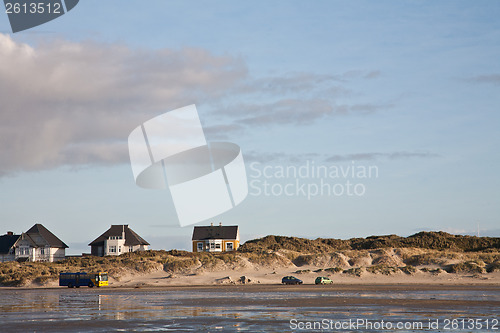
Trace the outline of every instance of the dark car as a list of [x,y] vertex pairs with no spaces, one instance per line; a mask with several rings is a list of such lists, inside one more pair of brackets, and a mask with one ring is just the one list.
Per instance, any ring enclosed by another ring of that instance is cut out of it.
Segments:
[[303,281],[293,276],[286,276],[282,278],[282,284],[287,284],[293,285],[302,284],[303,282]]

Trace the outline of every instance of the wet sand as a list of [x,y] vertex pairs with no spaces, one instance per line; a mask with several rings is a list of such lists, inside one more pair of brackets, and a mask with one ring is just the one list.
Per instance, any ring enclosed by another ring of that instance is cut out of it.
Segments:
[[[406,307],[411,306],[422,308],[432,308],[449,309],[453,307],[496,307],[500,310],[500,298],[496,300],[470,300],[438,299],[432,296],[426,299],[418,299],[412,298],[412,294],[424,291],[431,295],[437,291],[460,292],[468,291],[480,294],[489,294],[493,293],[500,294],[500,286],[470,285],[417,285],[413,284],[389,285],[361,285],[353,284],[351,285],[247,285],[183,286],[134,288],[111,288],[118,291],[126,290],[131,292],[138,291],[153,291],[158,290],[167,291],[207,293],[219,292],[224,294],[229,293],[241,293],[246,297],[225,299],[224,303],[229,306],[237,305],[242,306],[262,305],[271,306],[298,307],[323,307],[340,306],[347,303],[351,305],[389,305]],[[194,300],[184,300],[183,304],[187,306],[216,306],[220,305],[220,300],[215,298],[203,298]],[[263,293],[267,294],[280,293],[286,293],[290,295],[285,299],[271,299],[265,300],[252,298],[253,294],[260,294]],[[402,292],[409,297],[403,298],[389,298],[393,295]],[[342,296],[342,294],[351,294],[353,293],[359,294],[359,297]],[[302,294],[309,294],[313,296],[305,299]]]
[[[127,293],[131,294],[149,292],[153,293],[162,292],[209,294],[217,293],[225,295],[240,294],[244,297],[238,298],[229,297],[223,301],[228,305],[249,306],[253,305],[307,307],[311,306],[320,307],[338,306],[347,303],[361,305],[383,305],[427,307],[437,308],[491,306],[500,308],[500,285],[471,284],[467,285],[405,284],[394,285],[388,284],[367,284],[321,285],[278,285],[250,284],[248,285],[205,285],[124,287],[78,288],[79,292],[89,294],[115,294]],[[220,298],[208,298],[183,299],[182,304],[186,306],[220,306]],[[473,299],[445,299],[436,297],[435,292],[443,292],[447,295],[468,293],[484,296],[482,300]],[[57,290],[65,292],[72,292],[72,290],[64,287],[53,287],[44,289],[36,288],[5,288],[4,291],[11,290]],[[263,294],[273,295],[288,294],[286,299],[277,298],[264,300],[258,297]],[[498,295],[498,297],[488,297],[488,295]],[[311,297],[305,298],[305,293]],[[431,296],[418,296],[422,294]],[[345,295],[356,295],[354,297]]]
[[[388,284],[300,285],[296,286],[260,284],[247,285],[215,285],[147,287],[134,288],[122,287],[94,288],[0,289],[0,320],[3,330],[11,332],[47,331],[64,332],[97,331],[105,332],[118,331],[168,331],[183,332],[198,331],[221,332],[247,331],[252,332],[294,332],[291,320],[302,322],[328,320],[338,322],[361,319],[374,322],[382,320],[393,323],[418,321],[426,325],[432,320],[440,321],[441,326],[447,318],[469,318],[492,321],[500,317],[500,285],[444,285]],[[401,332],[415,332],[415,330],[397,330]],[[473,332],[486,332],[489,330],[479,329]],[[352,332],[358,330],[342,330]]]

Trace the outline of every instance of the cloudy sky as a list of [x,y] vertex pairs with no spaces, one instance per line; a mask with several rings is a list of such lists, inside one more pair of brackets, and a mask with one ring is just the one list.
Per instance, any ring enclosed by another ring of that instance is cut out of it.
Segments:
[[[127,137],[135,127],[156,115],[195,103],[208,140],[236,142],[242,148],[251,192],[244,202],[231,211],[200,223],[239,224],[243,241],[268,234],[344,238],[384,234],[409,235],[422,230],[441,230],[456,233],[500,236],[499,155],[500,137],[500,3],[496,1],[271,1],[151,1],[85,0],[64,16],[32,29],[12,35],[6,14],[0,16],[0,233],[25,231],[35,223],[42,223],[70,246],[69,253],[89,252],[87,244],[113,224],[128,224],[157,249],[189,249],[192,226],[180,228],[169,191],[144,190],[135,185],[128,156]],[[331,173],[315,178],[311,173],[315,167]],[[281,174],[280,170],[297,171],[301,168],[310,174]],[[377,173],[362,174],[370,168]]]

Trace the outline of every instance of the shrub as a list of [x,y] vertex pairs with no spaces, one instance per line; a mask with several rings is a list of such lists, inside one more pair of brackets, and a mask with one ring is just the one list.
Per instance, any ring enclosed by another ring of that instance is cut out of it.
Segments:
[[401,267],[399,269],[406,274],[411,275],[415,274],[417,271],[417,269],[413,266],[409,265],[405,265],[407,266]]
[[396,267],[389,266],[383,265],[375,265],[366,268],[366,271],[371,273],[376,274],[380,273],[386,275],[391,275],[396,273],[400,270]]
[[330,268],[324,269],[325,272],[337,273],[345,271],[340,267],[334,267]]
[[451,265],[445,268],[448,273],[484,273],[485,269],[476,263],[472,261],[468,261],[470,262],[464,262]]
[[308,273],[312,272],[308,269],[304,270],[298,270],[293,273],[300,274]]
[[351,268],[346,270],[345,271],[344,269],[343,274],[346,274],[359,277],[362,275],[363,271],[361,268]]
[[497,262],[493,263],[487,267],[487,272],[490,273],[498,271],[500,271],[500,262]]

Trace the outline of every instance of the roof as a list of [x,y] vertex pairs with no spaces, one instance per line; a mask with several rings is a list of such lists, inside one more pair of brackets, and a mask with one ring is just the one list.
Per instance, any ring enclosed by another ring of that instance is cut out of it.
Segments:
[[14,246],[15,242],[19,239],[20,235],[3,235],[1,236],[0,237],[0,254],[8,254],[10,249]]
[[220,226],[200,226],[194,227],[193,233],[192,240],[221,239],[238,239],[238,226],[224,226],[218,225]]
[[68,246],[41,224],[35,224],[34,226],[29,229],[26,233],[35,243],[38,246],[44,246],[47,244],[37,244],[35,241],[36,237],[32,237],[36,234],[40,235],[46,242],[50,247],[59,248],[68,248]]
[[112,236],[121,236],[123,230],[125,233],[125,246],[146,245],[151,245],[126,225],[112,225],[109,229],[89,244],[90,246],[95,245],[103,245],[105,240]]

